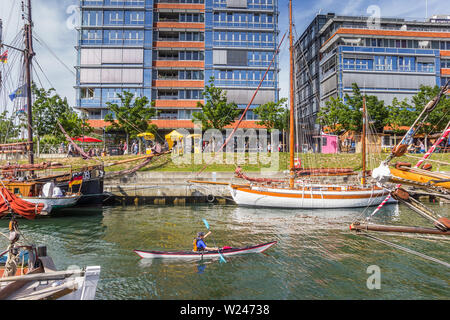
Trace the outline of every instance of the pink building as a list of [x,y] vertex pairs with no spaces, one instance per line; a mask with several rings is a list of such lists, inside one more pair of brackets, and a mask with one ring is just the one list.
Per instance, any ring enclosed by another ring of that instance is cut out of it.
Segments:
[[322,134],[321,137],[321,144],[322,148],[321,149],[321,153],[327,153],[325,154],[334,153],[338,153],[338,136],[334,135],[328,135]]

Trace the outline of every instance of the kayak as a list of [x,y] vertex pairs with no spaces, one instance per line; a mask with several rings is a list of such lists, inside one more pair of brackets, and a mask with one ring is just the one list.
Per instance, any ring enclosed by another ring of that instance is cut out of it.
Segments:
[[198,259],[196,260],[204,259],[219,258],[220,255],[225,256],[229,256],[241,254],[252,253],[260,253],[268,249],[272,246],[278,242],[276,241],[266,243],[257,245],[238,248],[224,247],[223,249],[211,251],[182,251],[176,252],[160,251],[156,251],[132,250],[142,258],[160,258],[183,259]]

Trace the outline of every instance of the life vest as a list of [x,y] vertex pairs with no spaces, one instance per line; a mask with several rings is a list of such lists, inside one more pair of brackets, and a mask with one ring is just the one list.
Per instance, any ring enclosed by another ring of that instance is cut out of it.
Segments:
[[198,240],[201,240],[201,238],[195,238],[193,242],[193,251],[195,252],[199,251],[197,245]]
[[193,242],[193,250],[194,252],[198,251],[197,244],[197,240],[199,239],[195,238]]

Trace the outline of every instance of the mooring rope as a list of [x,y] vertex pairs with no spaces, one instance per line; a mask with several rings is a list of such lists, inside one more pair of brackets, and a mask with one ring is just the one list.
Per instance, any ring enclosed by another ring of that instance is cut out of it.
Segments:
[[428,256],[419,252],[413,250],[385,240],[378,238],[366,233],[364,233],[360,235],[363,235],[376,241],[380,242],[411,254],[413,254],[427,260],[438,263],[447,267],[448,268],[450,268],[450,264],[441,260]]

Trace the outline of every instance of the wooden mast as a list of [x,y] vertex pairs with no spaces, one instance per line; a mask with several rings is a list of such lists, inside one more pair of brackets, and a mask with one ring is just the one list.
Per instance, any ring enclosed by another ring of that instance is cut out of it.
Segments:
[[28,0],[28,18],[27,16],[28,23],[26,24],[24,29],[25,33],[25,42],[24,59],[26,74],[27,105],[27,114],[28,122],[27,126],[28,132],[28,161],[31,165],[34,163],[33,142],[32,112],[32,100],[31,77],[31,67],[32,59],[35,54],[33,50],[32,33],[32,25],[31,4],[31,0]]
[[361,183],[364,187],[366,183],[366,126],[367,122],[366,115],[366,98],[364,95],[363,100],[363,114],[362,141],[362,176]]
[[290,148],[289,146],[290,154],[290,174],[289,185],[291,189],[294,188],[294,181],[295,177],[294,166],[294,142],[295,138],[294,133],[294,87],[293,76],[294,72],[293,61],[294,57],[293,56],[293,37],[292,28],[293,24],[292,17],[292,0],[289,0],[289,20],[290,28],[289,26],[290,48],[290,107]]

